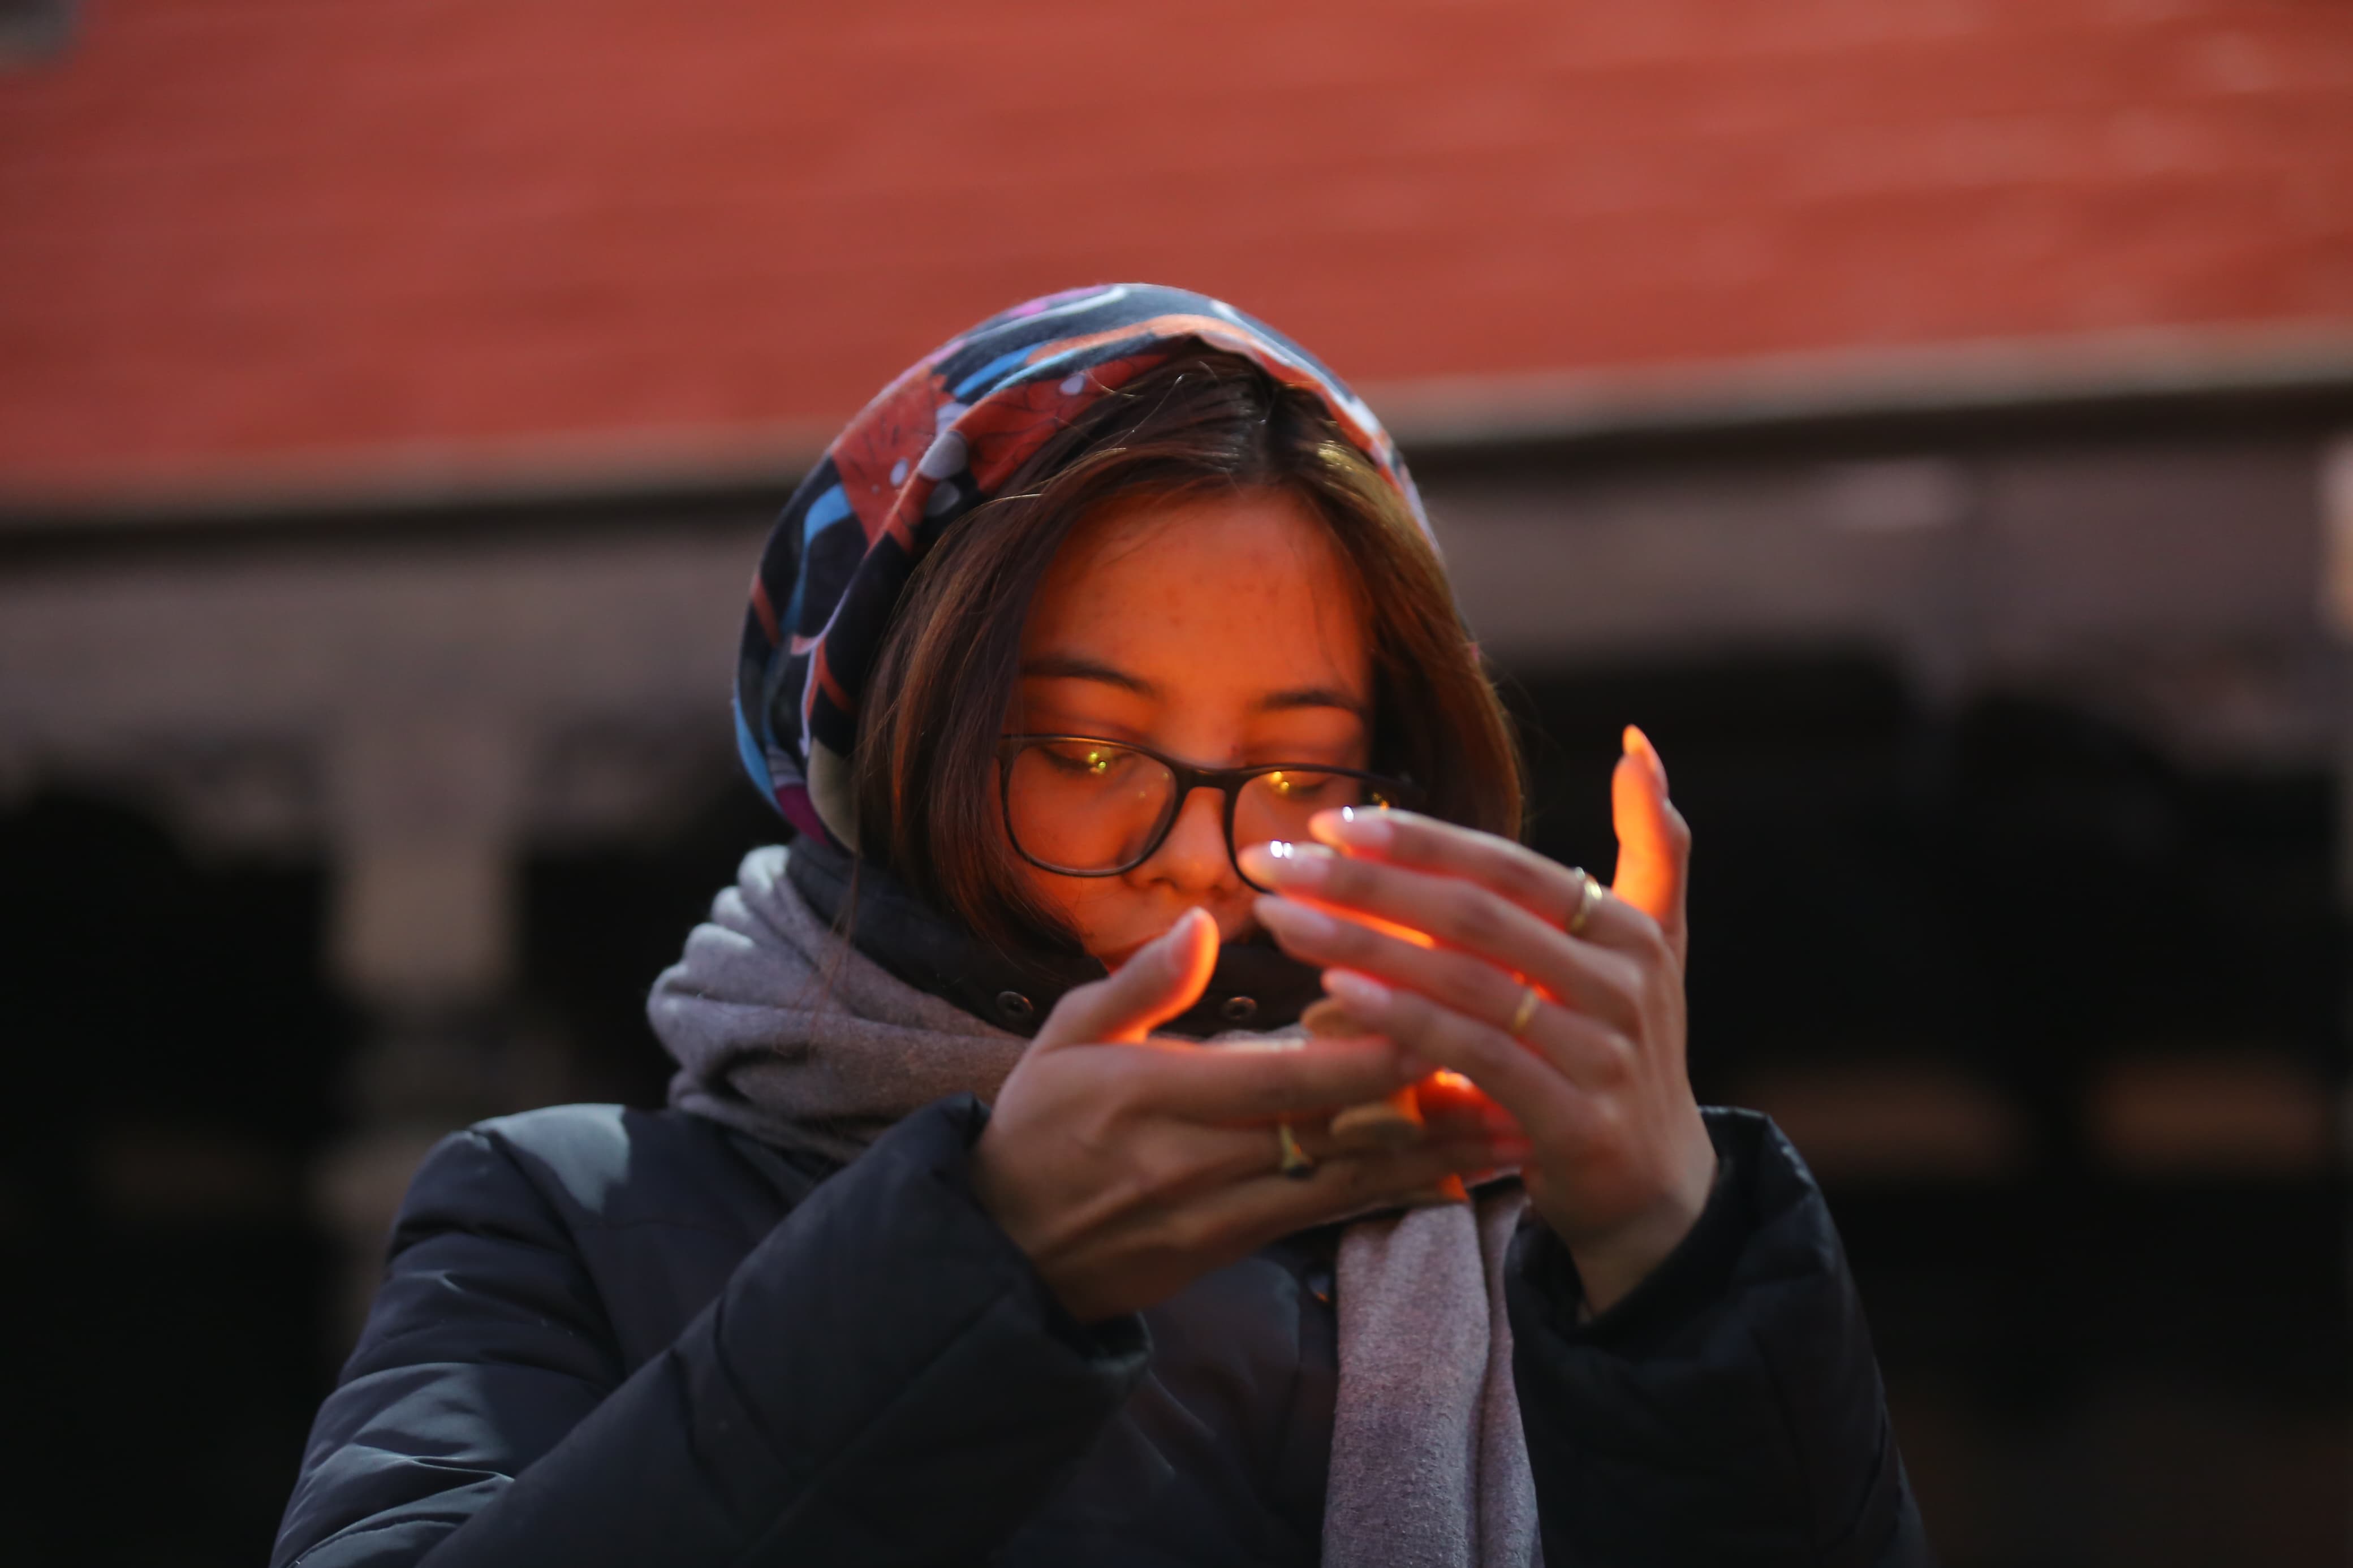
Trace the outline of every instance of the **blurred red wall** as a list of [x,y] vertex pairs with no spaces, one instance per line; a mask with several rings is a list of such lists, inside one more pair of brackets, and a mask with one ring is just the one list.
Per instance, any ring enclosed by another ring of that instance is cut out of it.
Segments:
[[1142,277],[1216,291],[1293,331],[1359,382],[2184,326],[2353,321],[2353,6],[2316,0],[1798,0],[1485,1],[1201,0],[1180,10],[1044,0],[837,5],[638,0],[89,0],[66,53],[0,74],[0,487],[98,490],[308,454],[829,424],[933,342],[1020,296],[1086,281]]

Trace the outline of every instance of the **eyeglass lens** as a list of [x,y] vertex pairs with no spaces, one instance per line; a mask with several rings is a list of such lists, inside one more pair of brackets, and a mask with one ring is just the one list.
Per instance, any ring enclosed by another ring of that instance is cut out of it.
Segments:
[[[1015,843],[1024,855],[1050,868],[1080,873],[1127,868],[1145,858],[1177,805],[1176,777],[1166,765],[1146,755],[1103,742],[1034,742],[1015,753],[1008,784],[1009,818]],[[1254,776],[1241,786],[1235,801],[1231,848],[1305,837],[1308,818],[1322,809],[1369,804],[1377,795],[1369,782],[1345,773],[1287,768]]]

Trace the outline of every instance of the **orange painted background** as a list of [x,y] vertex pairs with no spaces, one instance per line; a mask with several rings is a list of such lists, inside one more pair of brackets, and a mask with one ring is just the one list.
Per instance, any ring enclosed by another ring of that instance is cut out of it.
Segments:
[[96,489],[297,455],[831,422],[948,331],[1030,292],[1124,276],[1182,283],[1227,296],[1302,338],[1356,381],[1724,360],[1795,350],[2078,335],[2140,326],[2353,321],[2353,7],[2308,0],[1459,0],[1450,3],[1210,0],[1179,8],[1021,0],[956,4],[614,0],[90,0],[64,54],[0,71],[0,485]]

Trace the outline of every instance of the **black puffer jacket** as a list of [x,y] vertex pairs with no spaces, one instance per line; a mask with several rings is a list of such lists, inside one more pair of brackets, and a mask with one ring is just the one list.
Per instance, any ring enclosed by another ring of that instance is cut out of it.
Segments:
[[[415,1178],[366,1331],[318,1418],[274,1563],[491,1565],[1304,1563],[1315,1561],[1335,1381],[1328,1236],[1308,1235],[1206,1279],[1155,1311],[1088,1329],[1059,1310],[1029,1263],[972,1197],[967,1156],[987,1111],[963,1098],[916,1113],[839,1173],[798,1164],[750,1139],[680,1113],[574,1106],[491,1121],[444,1142]],[[1557,1568],[1670,1563],[1915,1564],[1930,1560],[1888,1425],[1869,1340],[1829,1215],[1800,1163],[1768,1122],[1747,1112],[1708,1112],[1722,1163],[1713,1201],[1690,1238],[1634,1295],[1582,1328],[1567,1251],[1532,1223],[1514,1246],[1508,1284],[1515,1365],[1548,1562]]]

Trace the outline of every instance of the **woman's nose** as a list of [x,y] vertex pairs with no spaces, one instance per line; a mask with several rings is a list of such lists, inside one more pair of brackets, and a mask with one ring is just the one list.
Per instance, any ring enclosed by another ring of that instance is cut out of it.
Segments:
[[1205,891],[1238,879],[1227,844],[1221,792],[1204,786],[1193,791],[1182,805],[1166,839],[1139,870],[1146,876],[1165,880],[1179,889],[1191,892]]

